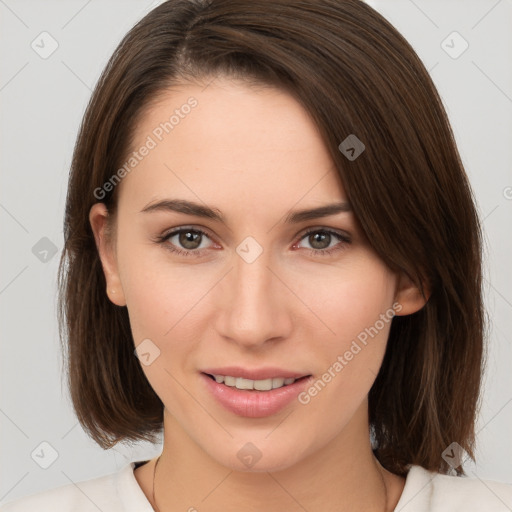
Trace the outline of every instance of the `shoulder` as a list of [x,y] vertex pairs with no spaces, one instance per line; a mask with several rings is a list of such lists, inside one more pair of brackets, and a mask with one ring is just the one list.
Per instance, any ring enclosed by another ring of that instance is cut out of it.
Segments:
[[445,475],[439,473],[428,471],[421,467],[413,465],[409,470],[401,497],[394,512],[452,512],[456,511],[473,512],[481,511],[492,512],[510,512],[512,508],[512,484],[480,479],[476,477],[461,477]]
[[114,473],[88,480],[69,484],[21,498],[7,503],[0,507],[0,512],[27,512],[31,511],[46,512],[97,512],[101,510],[112,512],[154,512],[138,484],[133,473],[135,462],[126,465],[116,473]]

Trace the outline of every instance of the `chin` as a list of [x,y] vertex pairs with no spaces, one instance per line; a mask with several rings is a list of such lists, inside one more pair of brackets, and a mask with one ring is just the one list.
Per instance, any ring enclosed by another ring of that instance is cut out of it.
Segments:
[[210,452],[210,455],[220,464],[234,471],[248,473],[252,473],[275,472],[287,469],[297,463],[305,454],[298,452],[297,448],[301,443],[291,443],[290,446],[283,446],[282,441],[271,442],[269,439],[260,441],[245,441],[232,443],[233,449],[228,445],[224,445],[224,451],[221,453]]

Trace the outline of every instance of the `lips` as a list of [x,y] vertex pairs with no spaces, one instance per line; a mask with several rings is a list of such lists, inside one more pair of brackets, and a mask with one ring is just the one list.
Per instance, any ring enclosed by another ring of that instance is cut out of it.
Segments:
[[[201,373],[201,379],[206,389],[219,405],[236,415],[251,418],[260,418],[270,416],[277,413],[294,401],[297,397],[307,386],[312,378],[311,373],[307,375],[278,368],[269,368],[248,370],[237,367],[225,367],[223,368],[210,368]],[[233,377],[245,379],[251,376],[253,381],[278,378],[297,379],[293,383],[274,389],[267,390],[241,389],[217,382],[211,375],[227,375]]]

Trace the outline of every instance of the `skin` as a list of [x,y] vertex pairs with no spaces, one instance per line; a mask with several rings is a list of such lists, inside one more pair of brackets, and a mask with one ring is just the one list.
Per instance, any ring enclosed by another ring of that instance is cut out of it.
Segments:
[[[401,315],[412,314],[426,302],[407,277],[393,273],[372,250],[352,211],[291,225],[283,223],[289,211],[349,200],[314,123],[293,97],[273,88],[255,90],[243,82],[218,77],[206,88],[190,84],[168,91],[138,120],[133,147],[138,149],[157,126],[193,95],[199,104],[121,181],[115,231],[109,239],[106,229],[108,213],[102,203],[95,204],[89,213],[107,283],[107,293],[113,303],[128,309],[135,346],[149,337],[161,353],[149,366],[141,365],[149,382],[164,404],[164,445],[156,476],[156,499],[160,512],[194,508],[205,511],[287,511],[393,510],[406,480],[385,470],[372,455],[369,433],[367,396],[383,360],[390,322],[306,405],[296,400],[273,416],[255,419],[240,417],[228,411],[207,394],[198,372],[203,368],[235,364],[245,367],[277,366],[319,378],[348,348],[357,335],[398,302]],[[140,213],[145,206],[165,198],[184,199],[219,208],[228,224],[181,213],[160,211]],[[205,230],[198,257],[173,254],[170,245],[186,251],[178,235],[163,243],[153,241],[157,236],[181,226]],[[135,476],[151,504],[155,458],[135,471]],[[252,264],[240,257],[235,248],[249,235],[264,249]],[[308,228],[329,229],[350,235],[350,244],[333,237],[322,243],[304,234]],[[249,441],[263,454],[250,470],[236,454]],[[309,249],[325,250],[335,246],[341,249],[328,255],[310,254]]]

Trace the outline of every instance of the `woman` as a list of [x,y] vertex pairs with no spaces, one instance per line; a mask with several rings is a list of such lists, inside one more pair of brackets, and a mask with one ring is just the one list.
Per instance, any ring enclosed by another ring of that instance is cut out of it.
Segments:
[[383,17],[359,0],[317,0],[303,1],[173,0],[160,5],[133,28],[118,47],[95,89],[77,140],[70,177],[65,222],[66,243],[60,270],[61,315],[71,395],[78,418],[91,437],[106,450],[121,441],[154,440],[164,430],[163,454],[153,460],[133,462],[115,474],[45,492],[7,505],[3,510],[103,511],[246,510],[355,510],[376,511],[511,510],[512,492],[506,484],[462,478],[464,457],[474,458],[475,424],[483,365],[483,312],[481,294],[481,234],[471,192],[444,109],[428,73],[408,43]]

